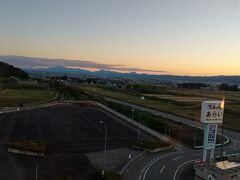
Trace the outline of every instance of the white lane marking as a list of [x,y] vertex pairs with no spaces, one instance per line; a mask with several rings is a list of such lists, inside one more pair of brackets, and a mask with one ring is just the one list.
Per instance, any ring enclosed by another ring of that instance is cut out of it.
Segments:
[[178,157],[171,160],[174,161],[175,161],[184,157]]
[[184,151],[183,150],[176,146],[174,148],[180,151]]
[[123,174],[126,169],[131,165],[131,163],[140,157],[146,152],[144,151],[141,152],[134,157],[129,161],[128,162],[122,169],[120,172],[120,174]]
[[127,169],[126,168],[123,174],[125,176],[127,176],[133,167],[137,165],[135,164],[137,164],[142,160],[145,158],[141,156],[140,158],[139,158],[135,161],[130,164]]
[[170,155],[180,153],[184,153],[182,152],[175,152],[173,153],[169,153],[165,155],[159,157],[154,160],[151,161],[151,163],[149,163],[143,168],[142,172],[146,169],[145,173],[144,174],[142,179],[145,180],[146,176],[146,175],[149,170],[155,163],[161,159]]
[[166,166],[166,164],[165,164],[160,171],[160,175],[162,173]]
[[186,165],[187,164],[195,161],[199,159],[194,159],[196,160],[192,160],[185,162],[179,166],[178,167],[174,174],[173,180],[176,180],[177,174],[180,168]]

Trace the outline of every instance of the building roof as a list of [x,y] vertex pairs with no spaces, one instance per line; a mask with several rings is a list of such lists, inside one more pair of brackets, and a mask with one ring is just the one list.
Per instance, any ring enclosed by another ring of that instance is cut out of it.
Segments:
[[223,161],[215,163],[215,165],[219,168],[223,170],[226,170],[238,167],[240,167],[240,163],[238,162],[230,161],[227,160]]

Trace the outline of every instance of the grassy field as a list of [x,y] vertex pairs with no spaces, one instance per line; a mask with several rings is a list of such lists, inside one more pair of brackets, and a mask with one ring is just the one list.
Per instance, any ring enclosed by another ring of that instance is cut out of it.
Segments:
[[[200,117],[201,105],[201,101],[206,100],[221,100],[225,97],[225,110],[224,123],[225,127],[231,128],[233,129],[240,130],[240,92],[230,92],[203,90],[174,89],[165,89],[161,90],[158,94],[138,94],[121,90],[107,89],[101,87],[91,86],[81,86],[80,88],[92,93],[114,98],[119,100],[126,101],[136,104],[139,104],[144,106],[178,115],[199,121]],[[141,100],[141,96],[145,96],[145,100]]]
[[12,148],[24,151],[27,151],[39,153],[44,153],[44,147],[42,143],[37,141],[25,141],[21,142],[13,142],[8,144],[8,148]]
[[8,88],[4,89],[0,88],[0,107],[7,107],[14,106],[18,106],[21,104],[25,104],[40,103],[48,101],[55,98],[55,93],[51,90],[44,88],[39,88],[25,87],[23,88]]

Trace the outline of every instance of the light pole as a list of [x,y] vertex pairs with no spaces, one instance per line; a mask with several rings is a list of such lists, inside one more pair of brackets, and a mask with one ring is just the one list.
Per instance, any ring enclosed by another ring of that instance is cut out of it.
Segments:
[[35,175],[35,179],[38,180],[38,163],[36,163]]
[[[140,141],[140,127],[139,125],[138,132],[138,145]],[[140,111],[140,115],[139,124],[141,123],[141,109]]]
[[132,120],[134,120],[134,111],[136,110],[132,109]]
[[197,130],[196,132],[196,126],[194,129],[194,149],[196,146],[196,134]]
[[105,129],[105,137],[104,150],[104,163],[102,173],[103,177],[104,176],[106,161],[106,150],[107,136],[107,125],[102,121],[100,121],[101,125],[102,123]]
[[65,87],[64,92],[64,100],[66,100],[66,83],[64,83]]
[[224,139],[223,136],[224,132],[224,128],[222,123],[222,125],[221,129],[222,127],[221,132],[222,130],[221,135],[221,141],[220,139],[221,143],[221,147],[220,145],[221,149],[220,152],[221,150],[221,158],[223,161],[223,157],[224,153],[223,155],[224,141],[223,143]]
[[[140,127],[139,125],[138,132],[138,144],[140,141]],[[139,124],[141,124],[142,114],[140,109],[140,113]],[[141,96],[141,97],[142,102],[145,98],[144,96]]]

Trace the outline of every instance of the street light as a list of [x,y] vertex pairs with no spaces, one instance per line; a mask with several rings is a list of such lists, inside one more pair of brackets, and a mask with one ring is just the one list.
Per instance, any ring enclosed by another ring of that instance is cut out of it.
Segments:
[[35,179],[38,180],[38,163],[36,163],[36,165],[35,169],[36,167],[35,172]]
[[196,147],[196,143],[197,131],[196,127],[194,127],[194,149]]
[[136,110],[132,109],[132,120],[134,120],[134,111]]
[[[140,141],[140,125],[139,125],[138,132],[138,145]],[[140,111],[140,115],[139,124],[142,122],[141,121],[141,109]]]
[[102,121],[100,121],[101,125],[102,123],[105,129],[105,138],[104,151],[104,163],[102,173],[103,177],[104,175],[106,161],[106,150],[107,136],[107,125]]
[[[140,127],[139,125],[138,132],[138,144],[140,141]],[[141,124],[142,114],[140,109],[140,115],[139,124]],[[141,97],[142,102],[145,98],[144,96],[141,96]]]

